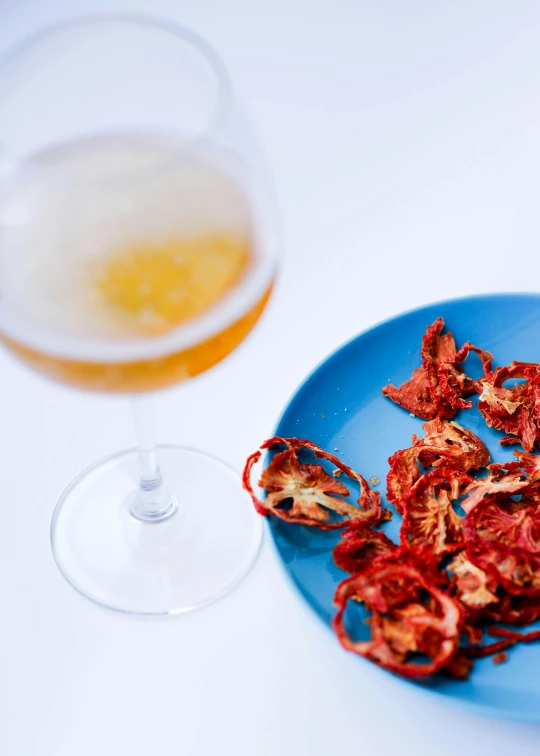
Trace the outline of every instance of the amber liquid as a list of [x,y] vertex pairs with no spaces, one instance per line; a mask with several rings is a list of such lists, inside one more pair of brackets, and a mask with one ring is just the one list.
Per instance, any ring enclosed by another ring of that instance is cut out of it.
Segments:
[[144,392],[166,387],[195,376],[212,367],[226,357],[245,339],[264,311],[272,290],[271,284],[264,294],[250,310],[232,324],[195,346],[157,358],[125,362],[96,362],[72,360],[56,357],[39,352],[0,334],[0,339],[18,358],[39,372],[59,382],[95,391],[114,392]]
[[[214,166],[203,162],[180,162],[167,143],[120,140],[83,143],[44,161],[37,179],[22,181],[3,211],[8,219],[23,215],[30,220],[3,238],[0,250],[0,304],[7,308],[3,316],[0,307],[0,339],[21,361],[54,380],[82,388],[107,392],[142,392],[162,388],[196,376],[225,358],[244,340],[265,309],[273,284],[272,270],[258,259],[252,236],[250,207],[240,187]],[[78,178],[80,183],[58,182],[56,173],[48,174],[50,163],[53,169],[65,170],[67,179]],[[135,166],[142,170],[125,183],[116,181]],[[87,177],[94,174],[105,183],[88,186]],[[144,174],[154,163],[161,169]]]
[[[114,325],[113,342],[123,334],[122,341],[144,338],[150,346],[154,338],[171,333],[208,312],[228,295],[234,296],[234,291],[250,273],[253,258],[248,239],[237,235],[216,232],[187,238],[174,238],[158,243],[139,244],[114,250],[88,271],[88,310],[105,323]],[[91,390],[110,392],[143,392],[165,387],[190,378],[208,369],[223,359],[243,341],[264,310],[272,288],[271,283],[247,310],[231,322],[194,345],[149,358],[121,361],[77,360],[60,357],[32,348],[0,333],[1,340],[18,358],[36,370],[60,382]]]

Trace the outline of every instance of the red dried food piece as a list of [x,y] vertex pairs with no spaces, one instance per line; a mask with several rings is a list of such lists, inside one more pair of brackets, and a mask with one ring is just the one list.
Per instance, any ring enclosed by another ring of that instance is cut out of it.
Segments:
[[463,490],[470,482],[471,478],[460,471],[440,467],[423,475],[412,487],[408,495],[401,501],[401,508],[404,514],[400,534],[401,543],[413,546],[425,546],[430,548],[433,553],[438,555],[454,551],[463,544],[463,536],[461,518],[451,504],[458,499]]
[[468,514],[464,521],[464,529],[468,543],[482,543],[487,550],[494,544],[501,547],[519,548],[534,553],[540,553],[540,503],[535,501],[504,499],[499,499],[492,497],[487,497]]
[[505,651],[501,651],[503,652],[498,653],[493,656],[493,663],[497,665],[505,663],[508,661],[508,653]]
[[383,394],[399,405],[421,418],[428,420],[436,418],[452,418],[458,409],[465,409],[472,406],[472,402],[466,401],[464,397],[471,396],[477,389],[477,382],[466,375],[460,363],[464,361],[472,350],[480,355],[485,375],[490,375],[492,356],[467,342],[457,352],[454,338],[450,332],[443,334],[444,320],[439,318],[428,327],[422,339],[421,357],[423,366],[415,369],[410,380],[398,387],[391,384],[383,388]]
[[464,654],[462,649],[458,649],[457,653],[452,656],[448,663],[440,671],[441,673],[462,681],[468,680],[474,665],[473,660]]
[[449,583],[448,575],[445,570],[440,569],[441,556],[433,553],[430,547],[422,546],[413,546],[401,544],[395,546],[393,550],[376,557],[376,564],[381,566],[383,565],[406,566],[415,568],[420,570],[425,578],[439,587],[447,587]]
[[514,640],[507,639],[488,644],[476,646],[467,646],[461,649],[460,652],[472,659],[479,658],[484,658],[491,655],[500,653],[513,646],[517,642]]
[[411,488],[420,478],[422,473],[419,467],[418,462],[425,468],[442,466],[465,472],[482,467],[488,463],[490,458],[488,449],[475,434],[453,422],[443,421],[438,419],[422,424],[426,434],[421,440],[413,435],[413,447],[395,452],[389,459],[390,469],[387,475],[387,498],[394,505],[398,511],[402,512],[402,499],[407,496]]
[[522,471],[522,466],[520,462],[511,462],[504,464],[493,464],[488,466],[488,474],[471,482],[465,492],[466,497],[460,504],[467,515],[487,496],[507,498],[530,488],[531,482]]
[[381,531],[374,531],[370,525],[364,523],[358,524],[353,522],[342,534],[342,539],[333,550],[334,561],[339,568],[352,574],[357,573],[371,566],[375,558],[393,551],[397,546]]
[[494,627],[488,628],[488,632],[491,636],[505,638],[513,641],[517,643],[528,643],[540,640],[540,630],[532,631],[526,633],[522,633],[504,628]]
[[[472,352],[476,353],[480,359],[484,373],[483,378],[491,376],[493,371],[493,355],[486,350],[483,350],[475,346],[467,341],[460,349],[456,355],[455,361],[459,363],[464,361],[468,356]],[[479,381],[472,381],[471,387],[474,387],[474,391],[478,391],[478,387]]]
[[522,467],[526,479],[527,485],[520,492],[522,499],[530,501],[540,501],[540,455],[536,454],[529,454],[517,451],[514,451],[514,454],[519,460],[518,464]]
[[[413,447],[395,452],[388,460],[390,467],[387,477],[387,497],[389,502],[395,505],[398,512],[402,512],[401,505],[402,499],[406,496],[413,485],[421,477],[421,472],[417,461],[419,453],[419,448]],[[413,442],[417,437],[413,436]]]
[[497,583],[494,578],[468,560],[464,551],[456,554],[447,567],[454,575],[452,583],[453,592],[466,607],[475,611],[481,610],[490,604],[498,603],[500,598],[496,595]]
[[[457,409],[471,407],[473,403],[464,401],[461,397],[474,393],[474,383],[465,376],[461,367],[455,363],[456,353],[455,341],[451,333],[441,334],[445,324],[443,318],[439,318],[428,327],[426,333],[423,337],[421,353],[422,365],[427,377],[431,396],[436,409],[435,416],[441,418],[452,418]],[[442,377],[444,385],[444,391],[440,381]]]
[[466,472],[486,466],[490,460],[490,454],[482,440],[471,431],[462,427],[455,422],[446,422],[438,419],[423,424],[426,435],[414,444],[420,448],[419,460],[424,468],[442,466]]
[[517,451],[514,451],[514,455],[518,458],[519,462],[518,463],[527,475],[527,479],[530,484],[540,481],[540,454],[529,454]]
[[507,592],[513,595],[524,595],[540,597],[540,504],[536,502],[521,501],[517,502],[512,499],[498,499],[488,496],[469,513],[463,521],[466,544],[467,556],[471,562],[495,577]]
[[522,596],[514,596],[503,592],[498,603],[486,607],[483,614],[485,618],[494,622],[498,622],[523,627],[532,623],[540,618],[540,598],[536,597]]
[[[250,495],[259,514],[266,515],[272,514],[286,521],[328,529],[339,528],[356,519],[375,524],[391,517],[389,510],[383,510],[380,494],[371,490],[366,480],[333,455],[322,450],[310,441],[293,438],[272,437],[262,444],[261,448],[248,458],[243,473],[243,486]],[[301,463],[297,454],[303,449],[310,450],[316,457],[328,460],[352,480],[358,481],[361,493],[356,506],[348,503],[342,497],[349,497],[350,492],[343,482],[325,471],[322,465]],[[284,445],[287,449],[276,454],[261,476],[259,486],[267,490],[267,496],[264,502],[255,495],[251,483],[251,470],[261,457],[262,450],[269,449],[276,445]],[[330,520],[330,511],[342,517],[338,522]],[[293,503],[290,509],[279,508],[286,501]]]
[[392,401],[416,416],[428,420],[433,419],[436,414],[436,407],[432,399],[430,391],[430,384],[425,370],[421,367],[414,369],[410,380],[404,383],[399,387],[389,384],[382,389],[384,395],[391,399]]
[[540,554],[532,553],[523,549],[508,547],[492,542],[487,545],[482,540],[467,544],[467,555],[469,560],[494,577],[508,593],[518,596],[525,596],[540,597]]
[[[508,366],[497,369],[493,375],[486,377],[480,382],[481,392],[478,407],[488,426],[505,431],[508,435],[501,440],[500,444],[520,443],[526,452],[531,452],[540,440],[540,365],[533,363],[514,362]],[[503,386],[504,382],[512,378],[526,379],[524,383],[519,383],[509,388]]]
[[[351,577],[338,586],[335,599],[338,612],[333,621],[333,626],[343,647],[358,654],[391,671],[409,678],[425,677],[446,666],[458,648],[461,613],[458,604],[442,590],[426,578],[417,567],[384,563],[374,565],[370,570]],[[350,599],[363,603],[372,613],[369,622],[372,637],[367,641],[353,641],[345,626],[345,610]],[[416,654],[423,654],[429,657],[429,662],[419,663],[410,658]]]

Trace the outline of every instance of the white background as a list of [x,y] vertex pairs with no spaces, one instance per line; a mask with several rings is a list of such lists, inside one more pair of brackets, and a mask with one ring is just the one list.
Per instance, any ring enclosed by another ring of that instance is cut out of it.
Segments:
[[[279,190],[286,232],[285,254],[277,293],[260,327],[237,353],[212,373],[160,397],[156,408],[164,442],[188,443],[225,457],[239,469],[245,456],[267,436],[288,396],[313,365],[343,340],[380,319],[430,300],[479,291],[537,289],[540,240],[540,3],[526,0],[440,0],[130,0],[0,1],[0,48],[8,45],[42,24],[88,10],[127,9],[161,13],[195,28],[220,49],[263,137]],[[57,571],[49,551],[48,528],[53,507],[66,482],[95,458],[133,443],[127,402],[83,396],[42,382],[3,355],[0,359],[0,753],[4,756],[115,756],[152,754],[297,756],[341,753],[443,756],[458,754],[539,754],[540,727],[485,719],[425,697],[347,655],[288,585],[268,543],[249,577],[227,599],[193,615],[162,622],[133,621],[100,610],[73,593]]]

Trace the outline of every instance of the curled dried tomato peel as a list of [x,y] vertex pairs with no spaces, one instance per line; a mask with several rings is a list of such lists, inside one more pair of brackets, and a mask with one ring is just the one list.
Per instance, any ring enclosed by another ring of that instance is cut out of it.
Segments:
[[493,358],[491,354],[467,342],[457,351],[453,335],[449,332],[443,334],[444,322],[443,318],[439,318],[430,325],[422,338],[421,357],[422,365],[414,370],[411,379],[398,387],[391,384],[383,388],[383,394],[414,415],[426,420],[452,418],[457,410],[470,408],[473,404],[465,398],[472,395],[478,390],[478,382],[466,375],[461,364],[472,351],[480,356],[485,378],[491,376]]
[[436,420],[422,424],[426,435],[421,439],[413,435],[413,445],[409,448],[395,452],[388,460],[390,467],[387,477],[387,497],[399,512],[403,512],[403,501],[409,494],[413,486],[421,477],[422,469],[443,467],[465,473],[482,467],[488,464],[490,457],[488,449],[478,436],[454,422]]
[[[259,450],[250,455],[246,463],[243,474],[243,486],[250,495],[257,511],[263,515],[274,515],[289,522],[319,527],[324,530],[344,527],[348,522],[356,520],[376,524],[390,518],[390,510],[383,509],[380,494],[372,490],[364,478],[345,464],[334,455],[324,451],[310,441],[293,438],[282,438],[276,436],[265,441]],[[343,481],[328,473],[320,464],[301,463],[298,453],[303,450],[308,450],[318,458],[327,460],[350,479],[358,482],[360,486],[360,495],[355,506],[344,499],[351,493]],[[263,472],[258,485],[267,490],[267,497],[263,502],[255,495],[251,482],[251,470],[260,458],[263,451],[278,445],[286,446],[285,450],[277,453]],[[331,519],[330,512],[340,517],[337,521]],[[288,509],[281,507],[289,501],[293,505]]]
[[466,551],[468,560],[491,576],[511,595],[520,596],[540,597],[540,502],[523,500],[518,502],[512,499],[498,499],[487,497],[471,511],[464,520],[464,528]]
[[[497,369],[493,375],[486,376],[480,382],[481,391],[478,407],[488,426],[503,431],[507,434],[499,443],[504,444],[520,443],[526,452],[531,452],[540,443],[540,365],[532,363],[514,362],[511,365]],[[525,380],[509,388],[503,385],[507,380],[516,378]]]
[[439,555],[456,551],[463,543],[462,517],[458,515],[453,506],[471,480],[467,474],[450,468],[439,467],[421,476],[402,500],[400,508],[403,514],[403,519],[400,534],[401,544],[430,547],[432,553]]
[[[461,614],[459,606],[449,595],[426,578],[418,567],[405,564],[376,563],[370,569],[350,577],[338,586],[335,601],[338,611],[333,621],[333,626],[343,647],[360,655],[395,673],[408,678],[424,677],[440,670],[450,661],[458,649]],[[346,628],[345,613],[350,599],[362,603],[372,612],[369,621],[371,636],[368,641],[354,641]],[[428,661],[423,662],[414,660],[418,655],[427,657]]]
[[336,564],[339,568],[352,574],[359,572],[369,567],[375,558],[393,552],[397,546],[381,531],[375,531],[369,523],[351,523],[343,533],[341,540],[333,550],[333,557]]

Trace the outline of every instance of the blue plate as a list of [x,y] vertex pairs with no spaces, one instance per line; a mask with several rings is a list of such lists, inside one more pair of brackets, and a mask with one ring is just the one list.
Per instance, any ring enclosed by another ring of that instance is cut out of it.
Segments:
[[[276,435],[305,438],[334,453],[367,478],[377,476],[381,482],[378,488],[384,493],[388,457],[396,450],[410,446],[412,433],[422,434],[421,421],[382,396],[381,388],[389,382],[399,385],[408,379],[420,360],[420,341],[427,325],[441,315],[459,346],[467,340],[492,352],[497,365],[509,364],[513,359],[540,362],[540,296],[532,294],[504,294],[471,297],[439,303],[406,313],[360,334],[326,359],[301,385],[285,410],[276,428]],[[469,681],[461,682],[438,677],[415,684],[439,695],[496,716],[540,722],[540,644],[512,648],[508,663],[496,666],[490,658],[478,661]],[[270,517],[270,529],[286,570],[315,613],[329,626],[334,612],[332,603],[336,585],[347,576],[333,564],[332,549],[340,534],[286,523]],[[502,434],[488,429],[476,407],[457,414],[456,420],[479,435],[487,445],[495,462],[502,462],[512,457],[512,448],[498,445]],[[387,524],[387,533],[396,541],[399,528],[399,516]],[[358,674],[362,673],[361,665],[370,663],[351,654],[351,663],[359,663]],[[471,372],[477,358],[470,356],[466,369]]]

